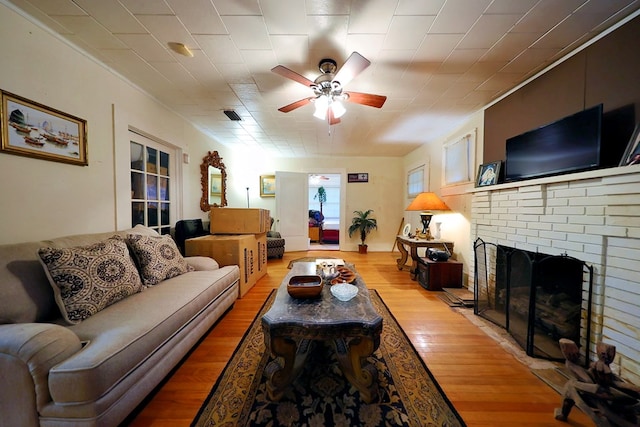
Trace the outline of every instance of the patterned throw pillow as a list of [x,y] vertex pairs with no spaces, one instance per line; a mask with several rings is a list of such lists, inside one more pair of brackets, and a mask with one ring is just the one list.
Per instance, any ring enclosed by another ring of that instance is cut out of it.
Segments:
[[92,245],[68,248],[41,248],[37,253],[54,292],[56,302],[65,320],[71,324],[77,324],[112,304],[142,290],[142,284],[138,271],[131,257],[126,243],[119,239],[110,239]]
[[133,234],[127,235],[127,241],[136,261],[138,265],[143,283],[146,286],[156,285],[162,281],[194,270],[184,259],[180,253],[174,240],[169,235],[157,236],[149,236]]

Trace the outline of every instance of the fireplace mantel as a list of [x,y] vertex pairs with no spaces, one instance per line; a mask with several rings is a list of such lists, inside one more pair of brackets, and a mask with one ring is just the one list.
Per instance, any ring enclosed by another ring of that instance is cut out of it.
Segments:
[[472,188],[467,192],[472,193],[486,191],[494,191],[512,188],[516,188],[526,186],[540,185],[585,180],[612,176],[632,174],[640,172],[640,165],[634,165],[610,168],[587,171],[567,174],[557,175],[539,178],[516,181],[489,186]]

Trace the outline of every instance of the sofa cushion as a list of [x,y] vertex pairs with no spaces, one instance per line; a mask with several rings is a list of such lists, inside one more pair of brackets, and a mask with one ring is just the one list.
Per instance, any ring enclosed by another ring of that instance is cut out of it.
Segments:
[[138,292],[142,289],[142,283],[138,272],[125,242],[116,238],[105,240],[91,245],[68,248],[40,248],[38,254],[54,292],[54,298],[65,320],[71,324],[77,324],[112,304]]
[[147,236],[136,234],[129,234],[127,237],[127,242],[134,256],[139,268],[144,286],[152,286],[157,284],[164,280],[181,275],[194,270],[184,259],[180,253],[175,242],[169,235],[157,236]]
[[94,401],[105,395],[128,375],[139,375],[137,368],[159,351],[182,329],[190,328],[189,324],[211,305],[220,299],[230,295],[237,296],[237,285],[240,270],[234,265],[210,271],[194,271],[162,282],[111,306],[82,323],[69,327],[87,345],[73,356],[51,369],[49,376],[49,386],[52,397],[56,403],[75,404]]

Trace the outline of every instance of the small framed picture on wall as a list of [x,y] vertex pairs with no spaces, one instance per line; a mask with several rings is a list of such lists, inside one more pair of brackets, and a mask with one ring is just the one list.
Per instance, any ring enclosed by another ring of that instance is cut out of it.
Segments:
[[275,175],[260,175],[260,197],[275,197],[276,186],[275,181]]

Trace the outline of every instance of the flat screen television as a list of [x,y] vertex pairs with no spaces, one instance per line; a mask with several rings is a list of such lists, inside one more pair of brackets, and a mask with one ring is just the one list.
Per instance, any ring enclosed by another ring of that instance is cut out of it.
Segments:
[[506,144],[505,173],[505,181],[514,181],[592,169],[601,166],[601,152],[603,105],[600,104],[541,127],[507,139]]

